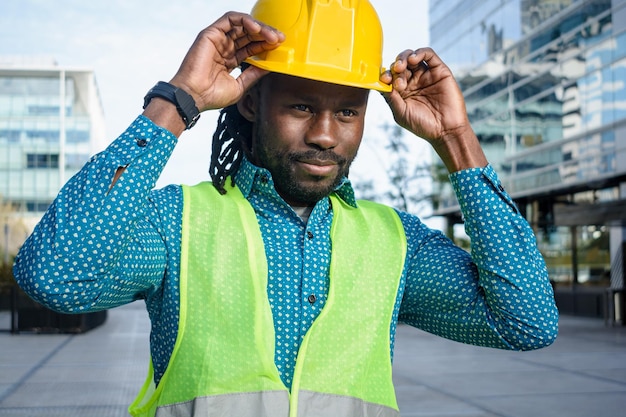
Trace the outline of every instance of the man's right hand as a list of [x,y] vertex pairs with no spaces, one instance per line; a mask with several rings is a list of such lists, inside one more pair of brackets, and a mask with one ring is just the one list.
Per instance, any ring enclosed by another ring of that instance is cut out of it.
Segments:
[[[238,101],[249,88],[268,72],[252,66],[235,79],[231,74],[246,58],[277,47],[285,38],[283,33],[254,19],[250,15],[237,12],[228,12],[211,25],[200,32],[185,57],[180,67],[170,83],[182,89],[191,95],[200,111],[223,108]],[[145,116],[179,136],[184,129],[182,122],[170,103],[154,98],[144,112]]]

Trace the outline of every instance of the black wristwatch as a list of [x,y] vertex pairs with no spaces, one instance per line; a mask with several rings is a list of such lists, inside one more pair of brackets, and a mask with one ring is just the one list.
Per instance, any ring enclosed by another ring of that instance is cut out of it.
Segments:
[[175,105],[186,126],[186,130],[192,128],[196,123],[200,117],[200,113],[193,98],[185,91],[166,82],[160,81],[144,96],[144,110],[148,105],[153,97],[158,97],[167,100]]

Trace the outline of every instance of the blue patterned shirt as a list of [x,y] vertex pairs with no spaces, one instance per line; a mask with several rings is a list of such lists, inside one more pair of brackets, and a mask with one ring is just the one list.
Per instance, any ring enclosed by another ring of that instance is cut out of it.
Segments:
[[[42,304],[61,312],[78,313],[111,308],[144,298],[152,324],[150,342],[156,382],[161,378],[169,360],[178,331],[179,275],[182,205],[182,187],[173,185],[157,190],[152,190],[177,141],[176,137],[140,115],[127,130],[104,151],[94,156],[63,188],[16,258],[14,273],[23,289]],[[390,337],[392,353],[396,324],[401,322],[456,341],[495,348],[526,350],[541,348],[552,343],[556,336],[558,317],[544,262],[537,249],[533,232],[501,185],[493,169],[488,166],[450,174],[450,178],[459,200],[472,246],[471,254],[457,247],[441,233],[425,226],[415,215],[399,212],[407,237],[408,251],[396,302]],[[236,183],[255,210],[264,241],[268,267],[268,293],[276,331],[275,363],[285,384],[290,387],[300,342],[326,302],[331,251],[330,228],[333,214],[327,197],[318,202],[305,223],[276,192],[270,173],[244,160],[235,177]],[[350,183],[346,178],[335,192],[349,205],[358,206]],[[122,166],[127,168],[115,185],[110,187],[116,169]]]

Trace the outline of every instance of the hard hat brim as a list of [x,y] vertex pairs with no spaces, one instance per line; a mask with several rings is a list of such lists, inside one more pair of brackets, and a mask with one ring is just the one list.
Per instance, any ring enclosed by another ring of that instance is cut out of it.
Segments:
[[[374,81],[370,80],[354,79],[354,73],[345,71],[344,77],[337,76],[339,73],[335,67],[330,72],[328,67],[320,65],[298,65],[293,63],[289,64],[285,64],[273,61],[272,62],[262,59],[257,56],[253,56],[244,61],[257,67],[271,72],[275,72],[328,83],[360,88],[384,92],[392,92],[392,86],[384,83],[379,80]],[[380,73],[384,72],[384,68]]]

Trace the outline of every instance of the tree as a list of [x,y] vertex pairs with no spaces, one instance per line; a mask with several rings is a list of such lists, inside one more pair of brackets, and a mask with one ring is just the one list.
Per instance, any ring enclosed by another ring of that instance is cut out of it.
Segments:
[[[414,146],[407,141],[421,140],[413,137],[407,140],[405,136],[406,132],[403,128],[395,124],[384,123],[380,128],[387,138],[384,147],[385,151],[384,155],[379,155],[379,161],[383,167],[385,177],[374,184],[373,179],[354,181],[354,187],[360,198],[368,199],[387,204],[400,210],[415,214],[418,214],[431,205],[432,195],[430,191],[430,181],[432,180],[430,154],[423,154],[415,155]],[[382,192],[377,190],[382,188]]]
[[5,201],[0,195],[0,256],[0,264],[12,264],[13,260],[19,249],[23,243],[24,239],[30,231],[24,220],[19,214],[15,207],[12,203]]
[[[0,252],[1,256],[0,261],[0,301],[6,298],[15,284],[12,269],[13,260],[19,248],[23,242],[23,239],[17,239],[18,235],[22,237],[26,236],[28,229],[22,220],[17,214],[15,207],[11,204],[7,202],[6,203],[0,195]],[[6,307],[4,302],[0,302],[0,308]]]

